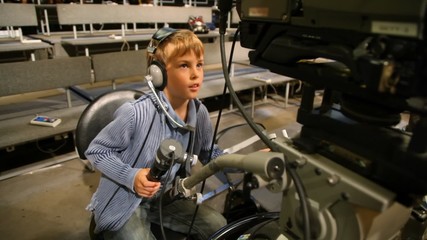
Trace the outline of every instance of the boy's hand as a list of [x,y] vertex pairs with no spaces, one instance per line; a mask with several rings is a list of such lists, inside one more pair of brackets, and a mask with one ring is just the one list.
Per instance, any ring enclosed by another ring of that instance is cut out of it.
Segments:
[[150,170],[149,168],[143,168],[145,169],[140,169],[137,173],[134,182],[134,191],[139,195],[142,197],[150,198],[159,190],[160,186],[160,182],[154,182],[147,180],[147,176]]

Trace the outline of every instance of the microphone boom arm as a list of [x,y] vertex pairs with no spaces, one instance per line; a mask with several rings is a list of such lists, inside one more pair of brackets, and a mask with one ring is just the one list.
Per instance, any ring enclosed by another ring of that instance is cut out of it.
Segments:
[[268,152],[255,152],[247,155],[235,154],[225,154],[211,161],[194,174],[190,176],[180,180],[175,190],[180,194],[187,198],[194,197],[194,192],[192,189],[198,184],[209,177],[226,168],[238,168],[253,173],[257,178],[258,182],[266,184],[268,189],[273,192],[282,191],[287,184],[284,157],[282,153]]

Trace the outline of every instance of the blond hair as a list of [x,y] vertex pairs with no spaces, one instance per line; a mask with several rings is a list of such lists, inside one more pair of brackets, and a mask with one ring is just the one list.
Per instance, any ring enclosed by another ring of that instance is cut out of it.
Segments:
[[[182,56],[191,51],[198,57],[202,57],[204,54],[204,46],[200,39],[193,32],[189,30],[183,29],[184,30],[179,30],[173,33],[164,40],[158,45],[156,50],[154,54],[148,53],[147,59],[149,64],[154,60],[166,65],[169,59],[179,56]],[[173,51],[169,52],[165,51],[166,47],[169,44],[174,45]]]

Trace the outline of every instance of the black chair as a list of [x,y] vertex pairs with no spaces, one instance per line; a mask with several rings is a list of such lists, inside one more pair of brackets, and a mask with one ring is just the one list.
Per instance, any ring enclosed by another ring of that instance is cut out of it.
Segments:
[[134,90],[118,90],[116,91],[108,92],[101,95],[92,101],[83,112],[78,122],[76,129],[75,138],[76,150],[80,158],[84,160],[87,159],[84,153],[91,142],[96,136],[106,125],[112,121],[114,112],[123,104],[128,101],[136,100],[144,94],[142,92]]
[[[76,150],[81,160],[86,160],[85,152],[91,142],[96,136],[106,125],[112,121],[114,112],[123,104],[128,101],[136,100],[144,94],[142,92],[134,90],[118,90],[110,92],[101,95],[92,101],[83,112],[76,127],[75,139]],[[164,228],[167,239],[175,240],[180,239],[185,239],[185,235],[166,229]],[[160,227],[156,224],[152,224],[152,231],[157,239],[162,239]],[[91,231],[91,239],[100,239],[99,236],[94,236]],[[94,171],[93,166],[86,166],[89,168]]]

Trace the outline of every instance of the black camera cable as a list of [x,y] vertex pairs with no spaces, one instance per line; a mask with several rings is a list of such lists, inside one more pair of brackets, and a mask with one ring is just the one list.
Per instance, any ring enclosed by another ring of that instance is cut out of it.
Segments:
[[[215,127],[211,145],[208,159],[211,159],[213,151],[214,146],[216,143],[217,136],[219,125],[221,119],[223,107],[224,109],[226,102],[226,96],[227,86],[225,83],[222,95],[220,107],[218,111],[218,115],[217,120],[215,124]],[[240,30],[237,30],[234,36],[232,46],[230,52],[230,56],[227,70],[229,75],[231,70],[231,66],[232,64],[235,45],[239,31]],[[189,239],[191,232],[192,227],[193,227],[198,210],[199,206],[197,205],[190,225],[188,233],[186,238]],[[206,181],[205,179],[201,184],[201,188],[200,192],[203,193]],[[230,185],[230,182],[228,178],[227,177],[227,182],[228,180]]]
[[[252,129],[260,138],[271,150],[275,152],[279,152],[278,147],[272,143],[268,137],[264,135],[246,113],[243,106],[234,90],[226,67],[225,42],[226,24],[228,16],[228,13],[231,9],[232,5],[232,1],[219,1],[220,17],[220,42],[221,58],[223,73],[225,78],[226,84],[229,90],[230,95],[248,124]],[[286,169],[294,182],[297,193],[300,200],[301,210],[303,217],[303,227],[304,239],[309,240],[311,235],[310,217],[309,210],[307,195],[303,184],[301,179],[296,171],[296,164],[292,162],[285,163]]]

